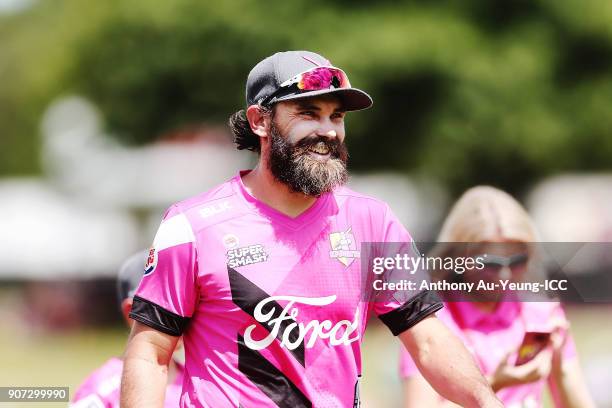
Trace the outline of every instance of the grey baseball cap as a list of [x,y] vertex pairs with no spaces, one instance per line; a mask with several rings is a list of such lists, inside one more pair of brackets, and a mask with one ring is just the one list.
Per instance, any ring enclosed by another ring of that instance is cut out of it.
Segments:
[[369,108],[373,103],[372,98],[365,92],[359,89],[350,87],[339,88],[333,87],[323,89],[307,91],[301,90],[296,86],[281,87],[281,84],[297,75],[317,67],[334,67],[331,63],[321,55],[307,51],[288,51],[277,53],[262,60],[249,73],[246,86],[246,96],[247,106],[259,104],[270,105],[280,101],[309,97],[326,94],[339,95],[345,110],[352,111]]
[[117,296],[119,303],[128,298],[132,298],[139,285],[144,273],[144,267],[150,250],[142,250],[132,255],[124,261],[119,270],[117,281]]

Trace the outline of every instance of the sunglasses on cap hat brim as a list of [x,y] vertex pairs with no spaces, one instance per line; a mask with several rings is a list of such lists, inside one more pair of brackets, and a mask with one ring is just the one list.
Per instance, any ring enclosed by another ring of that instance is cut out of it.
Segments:
[[345,72],[339,68],[328,66],[323,67],[316,67],[300,73],[280,84],[279,89],[267,97],[260,101],[259,105],[268,106],[276,102],[327,94],[335,94],[340,97],[346,110],[357,110],[364,109],[372,105],[372,100],[365,92],[351,87],[350,82]]

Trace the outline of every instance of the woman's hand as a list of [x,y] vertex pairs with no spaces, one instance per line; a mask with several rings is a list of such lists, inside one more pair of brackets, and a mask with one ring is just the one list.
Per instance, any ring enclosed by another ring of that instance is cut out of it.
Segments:
[[551,335],[551,344],[553,353],[552,358],[551,374],[554,376],[558,376],[562,375],[563,355],[563,349],[567,340],[569,327],[569,322],[566,320],[557,320],[554,325],[555,329],[553,331]]
[[573,356],[569,358],[564,357],[563,352],[565,345],[570,338],[569,327],[569,323],[565,321],[557,325],[558,329],[554,330],[551,337],[552,355],[551,374],[549,380],[549,384],[552,396],[555,403],[555,407],[576,408],[594,408],[595,404],[586,385],[577,356]]
[[520,366],[516,366],[509,362],[510,357],[514,352],[508,353],[502,360],[493,374],[489,378],[492,389],[496,392],[503,388],[523,384],[531,383],[548,377],[551,371],[553,355],[553,351],[549,346],[536,355],[534,359]]

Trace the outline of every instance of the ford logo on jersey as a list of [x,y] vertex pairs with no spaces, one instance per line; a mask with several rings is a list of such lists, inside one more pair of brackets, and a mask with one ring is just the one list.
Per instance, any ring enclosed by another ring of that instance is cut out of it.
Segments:
[[[255,308],[253,316],[261,325],[270,327],[268,335],[261,339],[253,339],[253,333],[258,325],[249,325],[244,332],[244,338],[246,346],[254,350],[260,350],[266,348],[276,339],[281,339],[281,346],[293,351],[304,341],[306,348],[312,348],[318,339],[328,339],[331,346],[348,345],[359,340],[360,336],[359,326],[360,320],[358,307],[355,311],[353,321],[347,320],[341,320],[334,323],[329,320],[312,320],[307,323],[297,322],[299,311],[297,305],[326,306],[332,304],[336,299],[336,295],[317,298],[278,295],[269,297],[260,301]],[[286,306],[281,310],[279,315],[275,315],[276,311],[274,307],[270,308],[269,305],[276,301],[287,301]],[[291,334],[292,330],[297,330],[297,337],[293,341]],[[291,322],[283,329],[283,321]],[[285,330],[281,335],[280,330]]]

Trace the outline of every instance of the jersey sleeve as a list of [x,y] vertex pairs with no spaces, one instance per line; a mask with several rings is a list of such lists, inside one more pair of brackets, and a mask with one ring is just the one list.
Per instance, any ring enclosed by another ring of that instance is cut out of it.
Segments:
[[[411,290],[413,291],[400,291],[385,296],[374,302],[373,309],[380,319],[392,332],[396,336],[415,325],[420,321],[443,307],[437,293],[430,291]],[[383,232],[382,241],[384,244],[382,257],[394,257],[398,254],[408,254],[415,257],[421,257],[411,236],[387,206],[383,224]],[[388,279],[399,281],[405,277],[419,285],[421,280],[429,278],[422,269],[411,275],[404,271],[393,271],[387,275]]]
[[130,314],[131,318],[164,333],[179,337],[185,329],[190,318],[193,314],[198,297],[197,280],[197,256],[195,244],[195,239],[192,228],[186,216],[174,206],[167,211],[157,232],[144,269],[144,275],[134,297],[132,309]]

